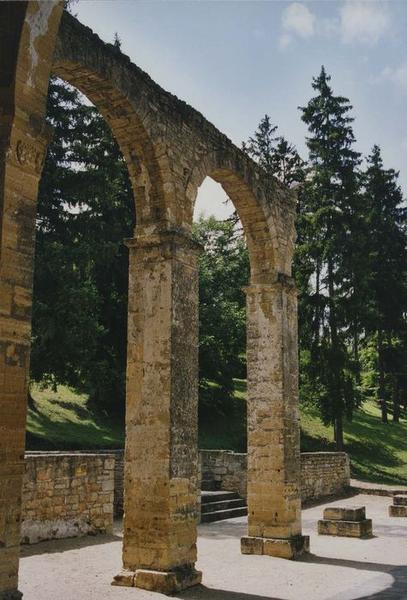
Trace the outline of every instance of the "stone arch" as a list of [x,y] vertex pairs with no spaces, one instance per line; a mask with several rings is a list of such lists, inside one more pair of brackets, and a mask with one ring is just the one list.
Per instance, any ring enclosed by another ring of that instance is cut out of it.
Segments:
[[154,129],[154,124],[149,105],[144,94],[130,92],[126,72],[127,65],[116,59],[122,56],[119,50],[108,44],[104,44],[98,37],[68,14],[64,12],[55,49],[52,70],[53,74],[65,80],[85,94],[98,109],[110,127],[126,161],[133,188],[136,211],[136,227],[138,235],[151,234],[153,229],[165,228],[174,218],[173,193],[165,145],[161,139],[157,140]]
[[251,283],[272,283],[280,272],[291,276],[291,266],[295,237],[295,194],[284,188],[277,180],[269,178],[242,152],[232,147],[230,152],[209,152],[192,171],[187,186],[187,194],[193,214],[198,189],[206,177],[210,177],[220,184],[232,202],[242,223],[248,245],[251,269]]

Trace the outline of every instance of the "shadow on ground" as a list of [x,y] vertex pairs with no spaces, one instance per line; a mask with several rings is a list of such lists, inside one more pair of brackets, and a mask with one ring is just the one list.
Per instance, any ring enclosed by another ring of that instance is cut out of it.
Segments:
[[45,541],[30,545],[21,545],[20,550],[20,554],[22,558],[44,554],[48,554],[63,553],[67,551],[80,549],[82,548],[112,543],[113,542],[122,542],[122,535],[118,535],[117,533],[106,535],[98,535],[92,536],[88,535],[82,537],[54,540]]

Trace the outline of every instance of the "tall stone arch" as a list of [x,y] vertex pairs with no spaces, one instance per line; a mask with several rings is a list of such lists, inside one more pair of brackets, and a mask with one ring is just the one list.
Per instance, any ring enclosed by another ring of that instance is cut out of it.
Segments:
[[125,504],[123,560],[124,571],[115,578],[115,583],[172,593],[201,581],[195,568],[197,511],[197,455],[198,305],[197,248],[191,236],[193,207],[198,187],[207,174],[220,182],[235,204],[245,228],[250,253],[251,281],[247,289],[249,389],[249,535],[242,540],[242,552],[293,557],[307,546],[301,534],[299,491],[299,438],[297,385],[296,296],[291,274],[295,211],[293,194],[267,178],[259,168],[198,112],[158,86],[115,47],[105,43],[66,12],[61,19],[62,3],[29,2],[1,2],[4,48],[0,54],[1,239],[0,244],[0,409],[2,413],[0,444],[0,599],[20,598],[17,586],[19,528],[29,354],[34,230],[37,188],[49,134],[44,118],[48,81],[51,70],[83,91],[94,102],[110,125],[126,159],[135,195],[137,223],[134,239],[128,241],[130,255],[126,427]]

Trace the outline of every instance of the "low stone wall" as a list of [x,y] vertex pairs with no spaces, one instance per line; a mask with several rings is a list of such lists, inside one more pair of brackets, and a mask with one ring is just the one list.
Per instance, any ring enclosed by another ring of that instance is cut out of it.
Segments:
[[349,456],[344,452],[313,452],[301,454],[301,496],[303,502],[309,502],[321,498],[329,496],[339,495],[347,491],[350,485],[350,465]]
[[[26,454],[23,500],[22,542],[31,543],[46,539],[61,538],[112,531],[113,517],[123,513],[123,487],[124,453],[122,449],[104,452],[34,452]],[[319,453],[301,453],[301,483],[302,501],[307,502],[343,493],[350,484],[350,472],[349,459],[347,453],[319,452]],[[247,455],[226,450],[200,450],[200,473],[203,489],[214,489],[237,492],[243,497],[247,497]]]
[[116,462],[113,455],[100,453],[92,454],[88,453],[32,452],[25,455],[25,474],[23,484],[22,517],[21,539],[23,543],[34,543],[42,540],[81,536],[81,535],[112,532],[113,520],[114,468]]
[[[301,453],[301,494],[303,502],[307,502],[329,496],[338,495],[344,492],[350,485],[350,466],[348,454],[341,452],[314,452],[314,453]],[[200,454],[201,460],[200,466],[203,489],[215,489],[233,491],[237,492],[243,497],[247,497],[247,455],[224,450],[201,450]]]

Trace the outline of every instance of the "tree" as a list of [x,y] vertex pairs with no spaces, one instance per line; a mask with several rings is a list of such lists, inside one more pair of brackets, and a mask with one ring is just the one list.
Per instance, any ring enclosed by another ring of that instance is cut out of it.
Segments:
[[378,376],[377,396],[381,404],[383,422],[387,422],[387,401],[392,395],[394,405],[393,416],[396,421],[399,415],[398,400],[400,380],[407,369],[403,367],[405,355],[405,317],[407,309],[407,263],[406,210],[403,204],[403,196],[398,181],[398,174],[392,169],[384,169],[380,147],[375,145],[367,159],[367,167],[363,177],[364,189],[364,200],[366,208],[368,228],[370,233],[365,251],[368,258],[368,268],[369,298],[366,304],[368,308],[365,323],[368,334],[374,335],[376,340]]
[[94,107],[89,105],[76,89],[54,79],[50,84],[48,103],[48,119],[56,131],[49,147],[39,191],[34,286],[31,378],[54,385],[67,384],[90,394],[91,400],[111,414],[123,414],[126,353],[128,259],[122,240],[132,235],[134,224],[134,204],[127,170],[121,154],[106,124]]
[[358,171],[360,156],[353,148],[355,141],[352,126],[353,119],[349,114],[352,108],[347,98],[335,96],[329,84],[330,78],[322,67],[320,75],[313,79],[312,87],[317,93],[306,106],[301,108],[303,121],[307,124],[310,135],[307,140],[310,174],[304,185],[304,204],[303,211],[307,216],[303,242],[314,264],[311,300],[313,316],[310,355],[310,373],[313,384],[313,393],[319,404],[324,422],[333,424],[337,449],[343,448],[343,418],[345,414],[350,418],[354,408],[360,400],[355,380],[355,363],[349,355],[348,348],[349,335],[348,322],[351,301],[357,296],[354,273],[359,250],[353,244],[357,232],[359,212],[359,182]]
[[[226,406],[225,400],[231,398],[234,387],[233,379],[245,377],[245,357],[246,325],[245,296],[241,288],[249,282],[249,258],[244,236],[237,230],[233,219],[221,221],[211,217],[207,219],[201,218],[194,226],[194,236],[202,245],[204,249],[199,262],[199,285],[200,305],[199,322],[200,326],[199,355],[200,398],[203,402],[207,402],[221,410]],[[213,381],[221,392],[214,398]]]
[[242,142],[242,149],[262,167],[269,176],[275,177],[285,185],[290,186],[297,184],[303,181],[305,175],[304,170],[304,163],[300,157],[295,147],[286,140],[283,136],[277,135],[278,126],[272,124],[270,117],[266,114],[260,122],[254,136],[249,138],[248,142]]

